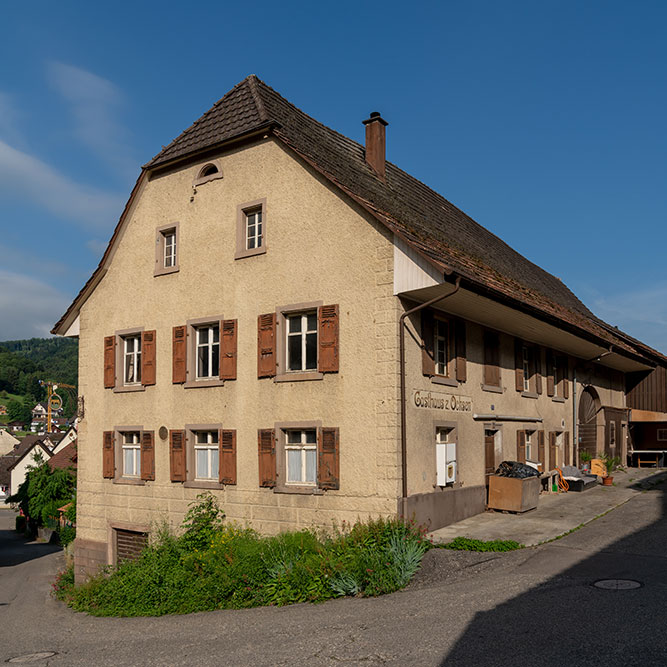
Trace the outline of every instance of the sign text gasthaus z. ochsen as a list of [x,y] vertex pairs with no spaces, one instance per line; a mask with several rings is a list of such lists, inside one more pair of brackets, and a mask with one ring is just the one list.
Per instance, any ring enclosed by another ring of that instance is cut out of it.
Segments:
[[467,413],[472,412],[472,399],[467,396],[463,396],[440,392],[430,391],[415,390],[413,394],[413,405],[418,408]]

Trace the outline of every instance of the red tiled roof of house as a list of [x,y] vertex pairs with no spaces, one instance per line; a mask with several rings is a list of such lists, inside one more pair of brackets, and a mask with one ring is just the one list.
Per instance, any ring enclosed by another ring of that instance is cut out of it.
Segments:
[[52,470],[59,468],[64,469],[71,467],[75,469],[77,468],[77,440],[75,440],[53,455],[48,462]]

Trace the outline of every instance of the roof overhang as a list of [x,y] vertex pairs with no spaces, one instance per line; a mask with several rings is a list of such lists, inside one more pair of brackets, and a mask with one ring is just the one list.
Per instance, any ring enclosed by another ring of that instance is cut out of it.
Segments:
[[634,423],[641,422],[647,423],[654,422],[667,422],[667,413],[663,412],[641,410],[631,409],[629,421]]

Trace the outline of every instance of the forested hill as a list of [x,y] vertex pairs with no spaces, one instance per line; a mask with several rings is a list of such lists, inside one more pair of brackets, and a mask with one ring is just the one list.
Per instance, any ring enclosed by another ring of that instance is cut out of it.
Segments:
[[41,400],[43,395],[38,380],[49,380],[77,386],[78,372],[78,343],[77,339],[61,338],[34,338],[30,339],[0,342],[0,390]]

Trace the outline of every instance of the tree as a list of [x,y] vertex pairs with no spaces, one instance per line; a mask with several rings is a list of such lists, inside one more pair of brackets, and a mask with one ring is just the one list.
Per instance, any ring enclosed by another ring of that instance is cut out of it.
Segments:
[[32,413],[30,408],[24,400],[11,399],[7,405],[7,411],[10,421],[20,421],[28,423],[30,422]]

